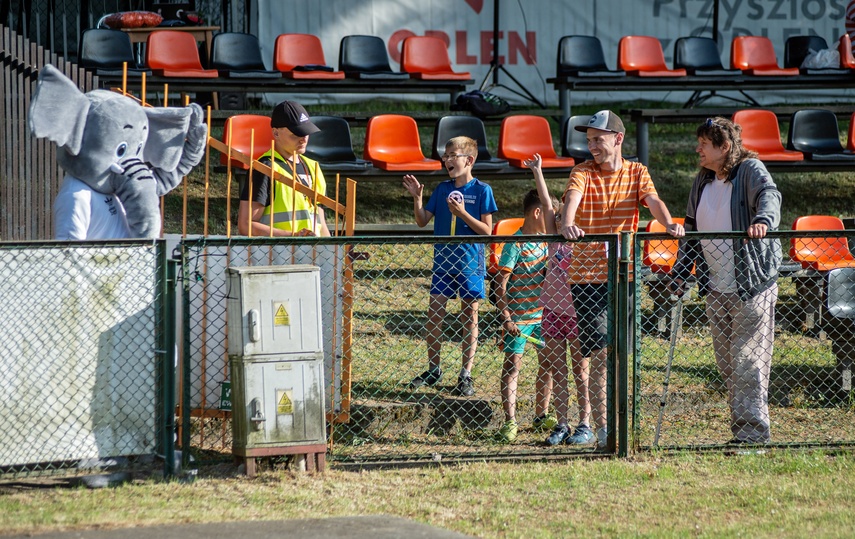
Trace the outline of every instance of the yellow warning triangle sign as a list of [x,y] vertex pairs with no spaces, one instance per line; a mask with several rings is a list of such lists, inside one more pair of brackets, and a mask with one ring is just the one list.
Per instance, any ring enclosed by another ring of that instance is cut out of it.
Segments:
[[289,314],[286,309],[284,304],[280,303],[276,309],[274,316],[274,326],[290,326],[290,318]]
[[286,414],[293,414],[293,403],[289,396],[290,391],[283,391],[278,401],[277,406],[277,415]]

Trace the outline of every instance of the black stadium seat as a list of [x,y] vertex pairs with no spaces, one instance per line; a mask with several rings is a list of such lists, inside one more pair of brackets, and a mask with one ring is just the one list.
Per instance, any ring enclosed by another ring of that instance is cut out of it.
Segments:
[[607,67],[600,40],[595,36],[575,35],[568,35],[561,38],[558,45],[557,64],[557,76],[594,77],[626,77],[625,71],[611,70]]
[[127,63],[128,76],[140,76],[144,72],[151,76],[151,71],[138,68],[132,45],[128,34],[119,30],[100,28],[91,28],[84,31],[81,38],[78,58],[79,64],[86,69],[94,70],[97,75],[122,75],[123,63]]
[[837,119],[835,114],[829,110],[815,109],[798,110],[792,115],[789,127],[788,138],[788,149],[803,152],[810,160],[855,160],[855,154],[846,151],[840,142]]
[[306,156],[316,160],[330,170],[351,171],[364,170],[372,165],[369,161],[357,158],[354,152],[349,124],[345,119],[335,116],[312,116],[311,121],[321,129],[310,136],[306,151]]
[[410,74],[392,71],[390,65],[385,43],[381,37],[362,35],[352,35],[343,37],[340,43],[339,60],[339,71],[344,71],[347,78],[389,80],[410,80]]
[[258,39],[255,35],[235,32],[225,32],[217,34],[213,37],[210,68],[218,70],[223,75],[233,78],[257,78],[274,79],[281,78],[281,72],[267,70],[263,61]]
[[727,69],[723,66],[717,44],[713,39],[704,37],[682,37],[675,40],[673,68],[681,68],[686,70],[689,75],[706,76],[739,75],[740,70]]
[[457,136],[466,136],[475,140],[478,145],[478,155],[472,171],[489,171],[502,169],[508,167],[509,161],[492,156],[487,146],[487,139],[484,124],[479,118],[472,116],[444,116],[438,119],[435,127],[432,148],[432,159],[440,159],[441,155],[445,153],[445,147],[448,140]]

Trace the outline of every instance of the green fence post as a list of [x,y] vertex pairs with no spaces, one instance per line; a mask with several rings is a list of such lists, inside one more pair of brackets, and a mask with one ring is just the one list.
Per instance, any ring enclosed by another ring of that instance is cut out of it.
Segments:
[[630,356],[630,339],[634,337],[633,325],[634,313],[630,313],[629,296],[630,284],[629,275],[630,257],[632,242],[632,233],[622,232],[620,236],[620,254],[617,285],[617,311],[616,320],[617,332],[616,336],[617,354],[617,396],[618,444],[617,453],[619,457],[626,457],[628,453],[628,360]]
[[[176,339],[175,292],[178,261],[165,255],[160,259],[165,262],[165,275],[163,291],[163,315],[162,319],[164,340],[163,371],[163,397],[164,419],[163,429],[164,469],[164,478],[175,476],[175,371],[177,358],[176,353]],[[161,249],[165,250],[165,244]]]

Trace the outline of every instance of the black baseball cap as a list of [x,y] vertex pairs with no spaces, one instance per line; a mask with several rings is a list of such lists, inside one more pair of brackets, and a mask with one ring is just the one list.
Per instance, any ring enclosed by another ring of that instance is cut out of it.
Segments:
[[310,121],[309,115],[303,106],[298,103],[291,101],[283,101],[274,108],[271,115],[271,128],[288,128],[295,135],[300,137],[309,135],[321,131],[318,127]]

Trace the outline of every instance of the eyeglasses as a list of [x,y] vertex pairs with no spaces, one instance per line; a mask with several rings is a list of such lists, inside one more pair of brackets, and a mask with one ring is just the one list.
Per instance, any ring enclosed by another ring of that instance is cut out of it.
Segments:
[[706,128],[710,128],[714,126],[718,128],[722,128],[722,126],[713,118],[707,118],[704,124]]
[[442,161],[454,160],[460,157],[468,157],[472,155],[470,154],[444,154],[440,157]]

